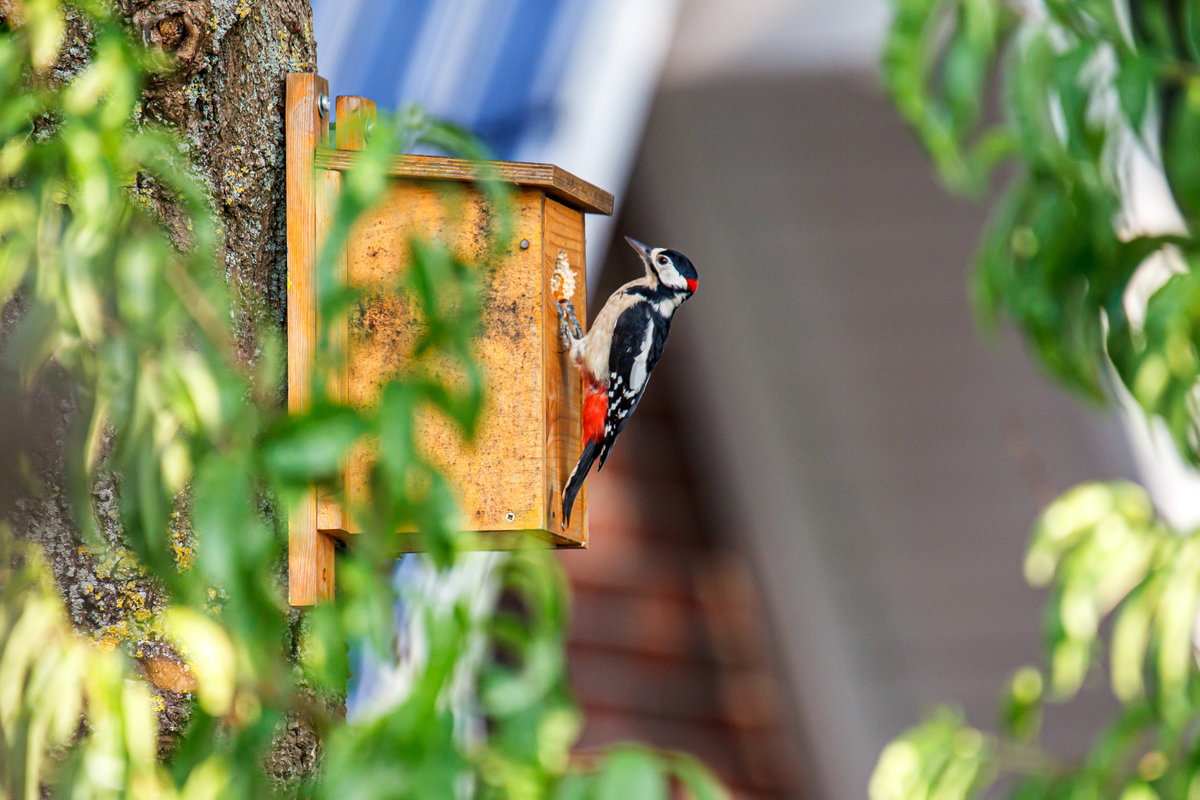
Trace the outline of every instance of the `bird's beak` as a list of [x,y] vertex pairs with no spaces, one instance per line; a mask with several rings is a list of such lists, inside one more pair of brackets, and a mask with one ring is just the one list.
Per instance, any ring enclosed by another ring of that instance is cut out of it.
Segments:
[[645,262],[650,263],[652,248],[626,235],[625,239],[630,246],[640,255]]

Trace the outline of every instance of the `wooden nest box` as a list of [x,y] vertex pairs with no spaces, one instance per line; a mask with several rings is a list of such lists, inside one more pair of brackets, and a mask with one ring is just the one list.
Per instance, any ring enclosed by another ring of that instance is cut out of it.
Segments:
[[[551,165],[490,161],[488,171],[514,187],[512,243],[487,270],[486,298],[477,355],[487,379],[485,408],[475,443],[467,447],[448,425],[435,420],[421,426],[422,449],[456,487],[465,530],[478,532],[486,548],[505,549],[531,536],[558,547],[584,547],[587,542],[587,489],[578,497],[569,527],[561,527],[561,492],[581,448],[581,378],[560,349],[556,300],[567,296],[584,320],[586,287],[584,214],[612,212],[609,194]],[[394,294],[414,236],[437,240],[466,261],[485,255],[487,206],[483,193],[472,188],[478,165],[457,159],[396,155],[388,168],[389,183],[383,202],[360,219],[338,261],[341,279],[363,292],[356,310],[334,328],[343,341],[345,361],[331,378],[333,396],[366,406],[374,402],[382,385],[405,366],[415,335],[410,306]],[[287,76],[286,94],[289,410],[302,411],[311,401],[310,378],[317,332],[316,261],[343,175],[365,143],[366,121],[374,116],[374,103],[359,97],[336,98],[336,147],[328,146],[330,107],[327,81],[311,73]],[[333,596],[335,539],[352,545],[357,526],[336,496],[313,488],[289,515],[289,600],[294,605],[308,605]],[[364,498],[371,455],[365,450],[348,458],[341,475],[343,493],[351,507]],[[415,549],[417,538],[397,531],[396,552]],[[458,186],[459,192],[447,192],[448,181]]]

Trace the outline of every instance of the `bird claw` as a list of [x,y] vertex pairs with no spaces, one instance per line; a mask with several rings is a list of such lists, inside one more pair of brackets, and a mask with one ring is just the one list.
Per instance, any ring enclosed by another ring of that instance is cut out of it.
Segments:
[[583,336],[581,326],[577,318],[572,301],[568,299],[560,299],[557,305],[557,309],[560,327],[559,338],[562,348],[559,352],[564,352],[569,349],[572,343]]

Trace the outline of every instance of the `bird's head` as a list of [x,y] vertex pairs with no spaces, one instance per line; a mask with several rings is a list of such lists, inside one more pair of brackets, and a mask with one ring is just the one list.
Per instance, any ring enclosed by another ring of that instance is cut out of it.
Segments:
[[626,240],[641,257],[645,265],[648,276],[669,289],[689,296],[695,292],[698,286],[698,275],[692,262],[680,252],[664,248],[651,248],[632,238],[627,236]]

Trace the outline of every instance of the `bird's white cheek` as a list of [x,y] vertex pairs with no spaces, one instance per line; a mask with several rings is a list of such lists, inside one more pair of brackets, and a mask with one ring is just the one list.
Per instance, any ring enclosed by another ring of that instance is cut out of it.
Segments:
[[682,289],[686,287],[686,283],[680,273],[675,269],[673,265],[660,266],[660,279],[664,284],[673,289]]

